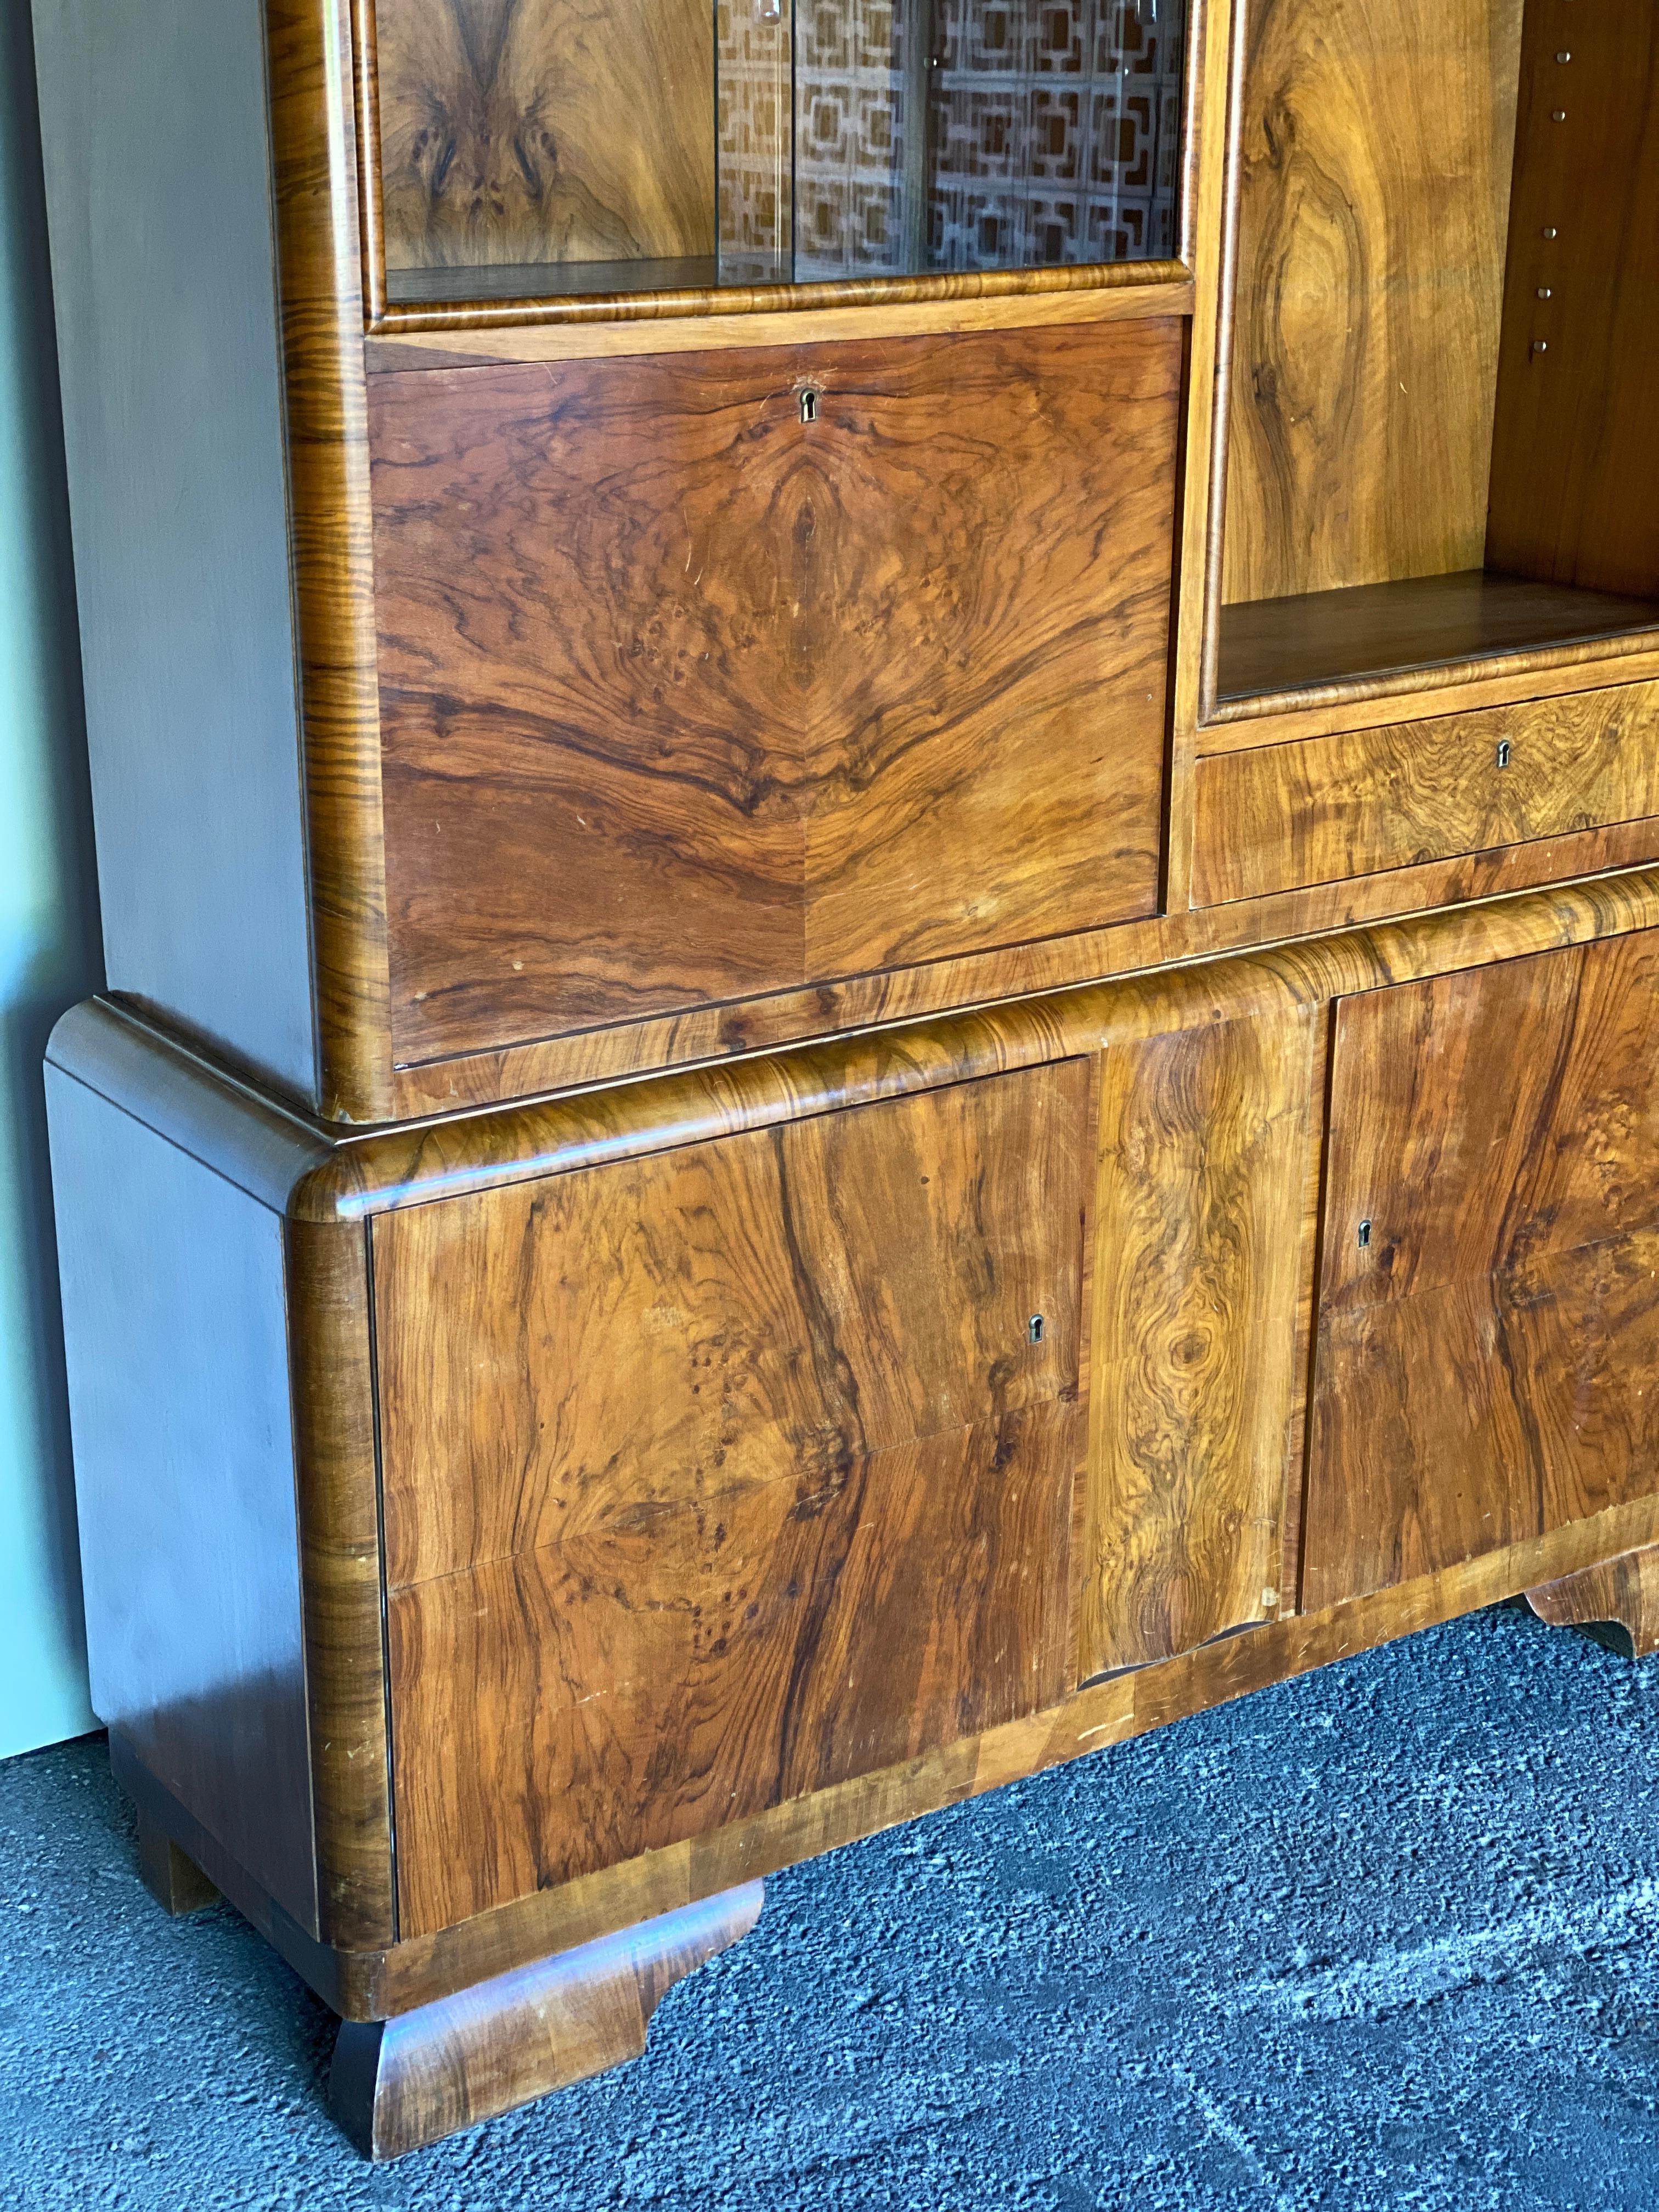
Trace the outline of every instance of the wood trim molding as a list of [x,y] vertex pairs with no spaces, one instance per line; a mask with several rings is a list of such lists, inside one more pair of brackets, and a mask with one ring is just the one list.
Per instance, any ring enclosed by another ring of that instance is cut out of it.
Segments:
[[298,631],[320,1101],[325,1119],[372,1122],[392,1114],[385,887],[361,261],[349,48],[346,27],[332,0],[269,0],[267,19],[281,317],[285,370],[293,566]]

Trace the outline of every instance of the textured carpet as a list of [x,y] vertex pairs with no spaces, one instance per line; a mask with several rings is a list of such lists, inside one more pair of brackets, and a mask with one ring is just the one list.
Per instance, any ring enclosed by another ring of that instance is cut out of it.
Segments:
[[94,1739],[0,1765],[0,2117],[14,2205],[206,2212],[222,2207],[397,2207],[421,2212],[651,2206],[1168,2208],[1644,2207],[1659,2197],[1659,1663],[1635,1668],[1578,1638],[1498,1609],[1119,1747],[778,1877],[755,1936],[670,1994],[641,2063],[389,2167],[370,2168],[335,2133],[321,2103],[331,2025],[323,2009],[228,1907],[175,1924],[152,1905],[134,1874],[129,1818]]

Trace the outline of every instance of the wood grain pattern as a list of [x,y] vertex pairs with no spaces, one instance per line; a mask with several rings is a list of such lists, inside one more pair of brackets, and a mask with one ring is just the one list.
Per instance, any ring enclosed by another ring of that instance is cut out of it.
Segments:
[[[714,256],[715,246],[714,43],[712,7],[700,0],[376,0],[377,96],[386,270],[602,262]],[[556,271],[550,268],[540,290],[561,289]]]
[[1275,1616],[1286,1573],[1281,1549],[1292,1415],[1301,1385],[1296,1363],[1303,1201],[1312,1133],[1313,1012],[1287,1008],[1284,1019],[1223,1022],[1106,1052],[1101,1076],[1093,1340],[1079,1669],[1084,1676],[1167,1658],[1232,1628]]
[[1483,562],[1522,10],[1518,0],[1249,0],[1228,444],[1224,600],[1257,600],[1478,567]]
[[[401,1922],[414,1933],[630,1856],[1057,1698],[1069,1680],[1069,1530],[1081,1448],[1078,1375],[1087,1066],[1072,1063],[823,1118],[532,1190],[421,1209],[376,1226],[392,1596],[390,1620]],[[470,1215],[502,1261],[460,1276],[444,1220]],[[465,1326],[426,1286],[467,1281]]]
[[[388,1584],[393,1589],[514,1553],[653,1522],[655,1516],[785,1480],[806,1490],[842,1479],[852,1462],[1077,1392],[1085,1067],[1074,1062],[866,1107],[375,1219],[374,1229]],[[465,1285],[465,1324],[433,1285]],[[1027,1342],[1029,1317],[1044,1316],[1041,1343]]]
[[329,2082],[334,2115],[361,2151],[375,2160],[396,2158],[642,2054],[652,2014],[669,1988],[750,1932],[763,1909],[763,1885],[755,1881],[439,2000],[391,2021],[342,2025]]
[[348,1950],[384,1946],[397,1937],[381,1608],[383,1572],[378,1498],[375,1386],[371,1351],[367,1227],[288,1221],[284,1230],[284,1260],[304,1609],[311,1776],[316,1829],[319,1926],[322,1940]]
[[149,1805],[243,1912],[338,2013],[363,2021],[408,2010],[514,1967],[597,1937],[1046,1768],[1130,1739],[1184,1717],[1659,1540],[1659,1498],[1647,1498],[1358,1601],[1263,1625],[1248,1636],[1224,1638],[1173,1660],[1111,1677],[1045,1711],[941,1747],[915,1760],[848,1782],[558,1888],[538,1891],[469,1921],[379,1953],[341,1954],[309,1943],[112,1738],[122,1786]]
[[265,11],[284,378],[293,580],[298,632],[311,918],[321,1106],[325,1117],[351,1121],[384,1121],[392,1115],[379,719],[376,684],[360,230],[349,32],[342,12],[303,0],[268,0]]
[[1425,669],[1464,666],[1496,655],[1598,643],[1618,635],[1651,630],[1659,621],[1659,603],[1472,570],[1235,605],[1221,612],[1218,679],[1222,699],[1287,690],[1322,693],[1381,679],[1414,676]]
[[1579,1627],[1630,1659],[1646,1657],[1659,1649],[1659,1547],[1650,1546],[1626,1553],[1601,1565],[1527,1590],[1527,1601],[1535,1614],[1552,1625]]
[[[405,1063],[1061,933],[1151,911],[1156,901],[1181,331],[1152,323],[873,347],[379,377],[374,392],[378,576],[397,1059]],[[822,390],[816,422],[802,422],[797,386]]]
[[1196,769],[1194,897],[1201,903],[1243,900],[1291,889],[1659,814],[1659,685],[1626,686],[1207,757]]
[[398,372],[787,345],[811,346],[974,331],[1079,325],[1191,315],[1196,290],[1190,276],[1152,274],[1148,264],[1136,264],[1134,283],[990,296],[927,298],[824,308],[586,321],[535,322],[417,331],[397,324],[389,335],[369,336],[364,343],[365,366],[370,376]]
[[1572,0],[1528,0],[1502,343],[1498,367],[1487,561],[1522,574],[1649,595],[1659,588],[1659,430],[1652,404],[1650,365],[1659,342],[1659,26],[1651,7],[1630,3],[1588,9]]
[[1659,1340],[1659,1107],[1650,1074],[1659,1036],[1659,939],[1646,932],[1620,941],[1422,982],[1340,1007],[1332,1098],[1331,1155],[1310,1479],[1306,1597],[1314,1607],[1449,1565],[1650,1492],[1658,1479],[1659,1416],[1646,1385]]

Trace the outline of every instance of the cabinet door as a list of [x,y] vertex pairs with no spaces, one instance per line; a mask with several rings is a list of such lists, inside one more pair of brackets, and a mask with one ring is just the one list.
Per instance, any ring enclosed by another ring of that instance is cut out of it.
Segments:
[[1650,932],[1442,977],[1343,1002],[1337,1016],[1310,1467],[1304,1599],[1311,1608],[1443,1569],[1659,1488],[1659,933]]
[[1058,1701],[1072,1682],[1070,1527],[1081,1449],[1079,1375],[1088,1068],[1073,1061],[390,1215],[374,1229],[401,1924],[406,1936],[696,1834]]
[[1073,932],[1156,910],[1182,331],[1159,320],[1067,331],[387,374],[374,379],[372,421],[389,938],[396,1058],[405,1064]]

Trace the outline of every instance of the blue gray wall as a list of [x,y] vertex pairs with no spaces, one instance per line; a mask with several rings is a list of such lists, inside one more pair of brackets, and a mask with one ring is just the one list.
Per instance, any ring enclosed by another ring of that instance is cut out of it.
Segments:
[[28,8],[0,4],[0,1757],[82,1731],[94,1724],[88,1707],[40,1068],[46,1038],[58,1012],[100,985],[99,936],[35,98]]

